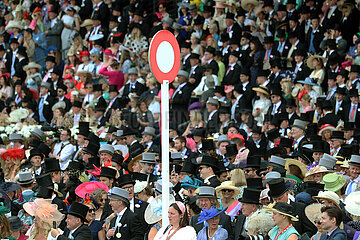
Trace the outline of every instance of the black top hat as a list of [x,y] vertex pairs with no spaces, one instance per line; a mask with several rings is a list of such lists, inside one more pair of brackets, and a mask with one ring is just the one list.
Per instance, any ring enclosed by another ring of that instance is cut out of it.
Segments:
[[286,7],[285,5],[279,4],[277,12],[278,11],[282,11],[287,12]]
[[202,139],[202,144],[201,151],[212,150],[216,149],[215,148],[213,139]]
[[277,32],[277,36],[280,38],[286,37],[286,31],[283,29],[279,29]]
[[180,172],[184,172],[189,173],[193,175],[196,175],[197,165],[193,164],[190,160],[186,160],[186,162],[185,160],[183,166],[180,171]]
[[50,61],[51,62],[56,63],[56,60],[54,56],[49,56],[49,54],[46,58],[46,61]]
[[335,93],[337,94],[346,95],[346,89],[345,88],[337,87]]
[[273,1],[271,0],[265,0],[264,3],[264,7],[268,7],[269,6],[273,7]]
[[88,163],[86,164],[86,168],[87,170],[92,169],[94,169],[94,164],[96,167],[100,167],[100,158],[97,156],[93,156],[95,157],[92,157],[88,159]]
[[120,154],[115,153],[112,155],[112,159],[111,159],[112,161],[121,165],[122,165],[123,161],[124,161],[124,157]]
[[59,68],[55,67],[52,72],[53,73],[59,76],[63,75],[62,74],[61,70]]
[[82,102],[78,101],[74,101],[73,105],[71,106],[75,107],[82,108]]
[[182,47],[180,48],[186,48],[191,49],[191,42],[185,41],[183,41],[180,46]]
[[71,171],[78,170],[83,171],[84,167],[84,164],[81,162],[72,160],[71,162],[70,160],[68,167],[67,165],[66,171]]
[[131,128],[128,127],[124,129],[123,132],[123,136],[135,135],[137,133]]
[[23,229],[25,226],[22,221],[21,221],[19,217],[15,216],[11,216],[7,218],[9,219],[8,220],[10,224],[11,230],[13,232],[17,232]]
[[343,77],[347,79],[348,77],[349,72],[345,69],[341,69],[337,74],[337,75],[341,75]]
[[248,156],[247,161],[246,167],[249,168],[258,168],[260,167],[260,163],[261,161],[260,157],[256,156]]
[[286,101],[286,106],[289,107],[297,107],[296,102],[294,98],[288,98]]
[[351,65],[350,73],[351,72],[360,73],[360,65],[353,65],[355,64]]
[[269,36],[266,36],[264,39],[264,44],[268,44],[273,43],[274,39],[273,41],[273,37]]
[[344,132],[342,131],[333,131],[332,135],[330,139],[340,139],[344,140],[345,139],[344,136]]
[[319,192],[320,191],[324,191],[324,184],[318,183],[314,181],[307,181],[303,183],[303,191],[311,195],[312,196],[317,196]]
[[225,42],[229,41],[230,39],[229,34],[228,33],[224,33],[220,35],[220,41],[224,43]]
[[240,54],[238,51],[231,51],[230,54],[231,55],[236,57],[239,58]]
[[354,130],[355,126],[353,122],[345,122],[344,125],[343,129],[341,130],[346,131]]
[[198,165],[204,165],[212,167],[214,171],[217,171],[218,169],[218,159],[210,156],[209,156],[206,155],[202,157],[202,160],[200,164]]
[[287,138],[281,138],[280,141],[279,147],[283,147],[292,148],[293,143],[293,139]]
[[30,142],[29,141],[29,146],[34,147],[32,148],[37,148],[41,143],[41,141],[35,138]]
[[213,54],[215,54],[215,48],[214,48],[210,46],[206,48],[205,51],[206,52]]
[[205,20],[201,17],[197,17],[196,19],[195,17],[194,24],[195,25],[202,25],[204,21]]
[[244,32],[241,37],[244,38],[248,39],[249,40],[253,39],[252,38],[252,35],[248,32]]
[[45,157],[49,157],[48,156],[51,152],[51,148],[47,145],[41,142],[37,149],[43,154],[44,154]]
[[193,134],[193,136],[198,136],[203,138],[205,137],[206,129],[204,128],[195,128]]
[[275,129],[272,129],[267,132],[267,136],[270,141],[274,141],[276,138],[280,137],[280,134],[278,129],[274,128]]
[[229,158],[228,157],[236,156],[238,152],[236,144],[230,144],[226,146],[226,152],[225,157]]
[[325,153],[324,142],[322,141],[315,141],[311,143],[313,144],[313,146],[312,151],[314,152],[318,152]]
[[93,87],[93,91],[102,91],[102,85],[100,84],[94,84]]
[[264,188],[262,182],[262,178],[247,178],[246,180],[247,184],[247,188],[258,189],[260,190]]
[[199,59],[200,57],[200,55],[196,53],[191,53],[189,57],[189,59]]
[[313,156],[312,158],[313,153],[312,149],[311,149],[304,147],[299,147],[297,152],[296,152],[294,156],[297,156],[303,159],[306,163],[307,164],[312,163],[314,161]]
[[68,214],[72,215],[81,219],[83,220],[81,221],[87,222],[86,217],[89,210],[89,207],[81,203],[75,202],[73,202],[69,210]]
[[122,175],[118,178],[117,183],[118,181],[118,185],[121,189],[122,186],[129,184],[133,184],[134,186],[135,182],[131,175],[129,174],[125,174],[123,175]]
[[43,174],[35,177],[37,185],[41,187],[52,187],[53,185],[52,179],[50,175],[50,173],[45,173],[47,174]]
[[260,192],[261,194],[260,190],[251,188],[245,188],[241,199],[238,200],[242,203],[259,204]]
[[59,160],[55,158],[46,158],[45,161],[45,173],[48,173],[57,171],[61,171],[60,167]]
[[16,38],[11,38],[10,40],[10,44],[14,43],[19,44],[18,39]]
[[273,198],[276,197],[278,197],[282,195],[286,192],[288,191],[288,189],[285,185],[285,182],[283,178],[278,178],[280,179],[274,179],[268,182],[270,191],[269,189],[268,195]]
[[30,150],[29,161],[32,157],[36,156],[40,156],[42,159],[43,161],[44,155],[41,151],[38,150],[40,149],[32,149]]
[[354,87],[350,89],[349,92],[349,97],[358,97],[359,96],[358,91],[358,90]]
[[83,151],[88,153],[92,155],[93,156],[97,156],[100,146],[97,144],[91,141],[90,141],[86,147],[82,149],[84,150]]
[[63,83],[62,81],[58,81],[57,85],[57,89],[62,89],[66,94],[67,92],[67,88]]
[[133,179],[135,180],[142,181],[148,181],[148,175],[141,173],[136,172],[132,172],[131,174]]
[[108,133],[116,133],[118,129],[119,128],[117,128],[114,126],[110,126],[107,132]]
[[109,85],[109,92],[118,92],[117,87],[117,85]]
[[47,187],[40,186],[37,190],[35,195],[37,198],[50,199],[52,198],[54,191],[54,190]]
[[234,20],[235,16],[236,15],[230,12],[229,11],[226,15],[226,19],[230,19]]
[[116,177],[117,170],[116,170],[112,168],[107,167],[103,167],[101,168],[101,172],[99,176],[100,177],[104,177],[111,178],[115,179]]
[[322,103],[322,109],[333,109],[333,105],[330,100],[324,100]]

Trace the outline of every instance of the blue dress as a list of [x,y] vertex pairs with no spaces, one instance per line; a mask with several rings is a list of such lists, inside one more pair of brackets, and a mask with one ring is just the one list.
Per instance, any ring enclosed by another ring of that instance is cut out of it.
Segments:
[[92,233],[92,240],[98,240],[98,232],[102,229],[102,225],[104,225],[100,222],[101,221],[96,220],[92,221],[89,227]]
[[[219,227],[212,238],[210,239],[213,240],[224,240],[228,239],[228,234],[227,230],[226,230],[220,226]],[[197,240],[208,240],[208,238],[207,231],[208,233],[207,227],[203,227],[205,228],[201,229],[197,236]]]
[[[300,235],[295,229],[292,225],[290,229],[289,227],[285,232],[278,236],[277,240],[287,240],[290,235],[295,234],[298,236],[300,236]],[[275,227],[274,226],[270,232],[270,239],[273,240],[277,237],[275,236],[280,233],[279,228],[280,227],[276,226]]]
[[[46,42],[46,37],[44,33],[44,32],[39,31],[37,34],[33,33],[33,39],[35,43],[35,53],[34,51],[33,61],[37,63],[43,67],[45,67],[45,59],[47,55],[46,54],[47,43]],[[36,45],[37,42],[39,45],[40,46]]]

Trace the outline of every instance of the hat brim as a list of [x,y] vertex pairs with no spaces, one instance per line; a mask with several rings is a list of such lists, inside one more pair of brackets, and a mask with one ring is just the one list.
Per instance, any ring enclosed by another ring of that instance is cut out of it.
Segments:
[[227,210],[229,208],[227,207],[225,208],[220,211],[219,212],[219,209],[217,213],[212,215],[208,215],[204,218],[198,221],[197,224],[199,224],[206,221],[211,219],[221,214]]
[[330,127],[326,127],[320,130],[318,134],[319,135],[323,134],[321,133],[324,132],[325,130],[336,131],[336,128],[332,126],[328,126]]
[[249,4],[253,4],[255,7],[259,5],[259,2],[255,0],[245,0],[241,1],[241,6],[247,13],[249,10],[247,6]]
[[301,171],[302,176],[305,177],[307,170],[306,165],[299,161],[292,159],[286,159],[285,168],[287,170],[289,170],[289,166],[291,165],[295,165],[295,166],[299,167],[299,168]]
[[294,221],[298,221],[300,220],[296,217],[287,213],[282,212],[276,209],[269,207],[271,208],[264,208],[264,210],[270,213],[277,213],[290,217],[291,220]]
[[268,96],[270,96],[270,93],[263,89],[256,87],[252,89],[254,90],[254,91],[262,93]]
[[324,196],[314,196],[311,198],[318,200],[322,199],[329,200],[335,204],[339,207],[340,207],[338,203],[332,198]]
[[238,196],[240,193],[240,189],[234,186],[220,186],[218,187],[217,187],[216,191],[217,197],[221,199],[222,198],[223,198],[222,190],[225,189],[232,190],[234,191],[233,196],[234,197]]
[[87,218],[75,212],[70,211],[67,213],[73,216],[77,217],[81,219],[85,222],[88,222],[88,220],[86,219]]
[[298,83],[305,84],[313,86],[319,86],[317,84],[304,81],[300,80],[302,81],[298,81]]
[[315,68],[314,67],[312,63],[312,62],[315,58],[320,59],[321,59],[323,63],[325,62],[325,58],[319,55],[312,55],[314,56],[310,56],[306,62],[307,66],[311,69]]

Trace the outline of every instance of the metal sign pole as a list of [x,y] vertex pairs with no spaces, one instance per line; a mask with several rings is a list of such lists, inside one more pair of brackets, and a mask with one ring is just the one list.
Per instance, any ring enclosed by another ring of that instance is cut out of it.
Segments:
[[161,133],[162,155],[162,168],[161,166],[162,172],[162,226],[168,226],[169,224],[168,216],[169,196],[170,192],[169,191],[169,80],[164,80],[161,86]]

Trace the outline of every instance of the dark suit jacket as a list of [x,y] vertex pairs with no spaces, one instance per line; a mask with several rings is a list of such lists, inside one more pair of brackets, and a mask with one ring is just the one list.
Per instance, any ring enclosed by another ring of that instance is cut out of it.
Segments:
[[146,89],[146,87],[142,84],[140,82],[136,82],[135,86],[133,87],[132,88],[130,92],[130,83],[126,84],[124,87],[123,95],[121,96],[127,96],[131,93],[135,93],[138,95],[136,96],[141,96],[141,95]]
[[[302,63],[296,74],[296,76],[294,82],[297,83],[297,81],[302,80],[303,80],[311,74],[311,71],[309,67],[308,68],[304,62],[302,62]],[[295,72],[296,67],[296,63],[291,70],[293,72]]]
[[336,8],[331,15],[329,19],[328,16],[328,12],[330,11],[330,7],[327,11],[324,16],[325,16],[324,21],[323,19],[322,24],[325,30],[326,29],[333,29],[336,23],[340,23],[341,17],[342,19],[342,14],[340,10],[339,10],[337,6]]
[[180,90],[173,94],[172,99],[173,101],[170,106],[171,108],[172,120],[170,121],[174,121],[178,124],[180,124],[187,121],[188,119],[188,112],[187,110],[189,101],[193,90],[193,86],[189,83],[186,83]]
[[[194,84],[191,84],[189,83],[193,88],[194,89],[198,86],[200,82],[203,75],[203,69],[199,64],[195,69],[195,70],[191,72],[190,73],[189,79],[192,78],[194,78],[196,80]],[[190,70],[191,71],[191,67]]]
[[[5,65],[8,72],[11,72],[12,61],[13,55],[13,51],[9,48],[6,53],[6,60]],[[15,57],[15,62],[14,69],[15,67],[17,62],[19,61],[17,57]]]
[[[46,99],[47,104],[44,103],[43,110],[43,114],[46,120],[50,123],[52,119],[53,115],[52,106],[54,105],[55,101],[55,99],[50,95],[48,95]],[[38,105],[40,102],[40,97],[38,100]]]
[[298,116],[296,112],[294,112],[294,113],[289,120],[289,124],[292,125],[293,124],[295,119],[299,119],[301,117]]
[[[220,225],[222,225],[222,229],[223,227],[228,233],[228,239],[232,240],[234,237],[233,229],[230,216],[226,215],[225,213],[221,213],[220,216],[219,226]],[[204,227],[204,223],[197,224],[200,214],[193,216],[190,221],[190,226],[194,227],[194,228],[197,233]]]
[[[115,226],[115,224],[117,219],[115,216],[110,222],[110,229],[114,227],[116,227],[115,235],[109,239],[112,240],[117,240],[124,239],[129,240],[127,239],[136,240],[142,240],[146,229],[142,229],[142,227],[138,217],[130,209],[126,209],[126,210],[121,218],[120,222],[118,226]],[[116,235],[117,233],[121,233],[121,237],[117,239]]]
[[216,111],[208,122],[207,121],[206,128],[207,132],[211,134],[215,133],[219,131],[220,127],[219,113],[220,112]]
[[234,231],[234,239],[239,240],[243,240],[246,238],[240,234],[243,232],[244,225],[246,218],[244,215],[240,214],[239,214],[237,218],[237,220],[235,224]]
[[336,228],[328,238],[327,235],[328,234],[322,234],[320,240],[345,240],[347,239],[347,235],[345,231],[343,229],[337,228],[337,230]]
[[231,40],[232,39],[237,39],[240,43],[241,35],[242,31],[240,25],[235,21],[233,25],[230,30],[229,32],[227,28],[226,27],[223,31],[223,33],[228,33]]
[[224,77],[221,83],[221,85],[225,86],[226,85],[235,85],[239,83],[240,81],[240,77],[241,67],[236,63],[233,67],[229,67],[226,69]]
[[[86,225],[82,224],[77,230],[76,228],[76,231],[72,233],[73,238],[71,239],[81,240],[92,240],[92,234],[90,228]],[[67,240],[71,238],[69,238],[70,230],[67,228],[65,228],[64,233],[57,238],[57,239],[62,240]]]
[[136,198],[134,198],[134,212],[137,217],[139,220],[142,227],[144,234],[148,226],[148,225],[144,218],[145,212],[146,209],[149,204],[146,202],[140,200]]
[[[314,34],[314,38],[313,41],[314,47],[316,51],[316,53],[319,53],[321,51],[320,46],[320,44],[323,39],[323,32],[322,28],[318,27],[318,28]],[[306,38],[306,48],[309,49],[311,38],[311,33],[313,30],[314,29],[310,28],[307,33]]]
[[270,106],[268,110],[267,116],[268,116],[271,121],[273,117],[277,114],[286,112],[286,104],[283,100],[280,105],[277,109],[275,115],[271,115],[271,114],[273,110],[274,105],[272,103]]
[[[343,109],[343,113],[341,118],[345,121],[345,122],[350,120],[349,114],[350,115],[352,110],[351,107],[351,103],[348,103]],[[360,127],[360,107],[359,109],[360,104],[358,104],[357,109],[355,111],[355,127],[358,128]]]
[[295,222],[294,226],[300,235],[307,233],[308,236],[313,236],[317,231],[317,229],[315,225],[306,217],[305,213],[305,209],[306,205],[302,203],[298,202],[294,202],[290,201],[290,205],[294,206],[293,207],[294,214],[298,217],[299,221]]
[[208,186],[216,188],[217,187],[221,185],[221,183],[216,176],[214,176],[208,179],[209,181],[209,183],[205,183],[205,185],[209,185]]
[[61,34],[64,27],[64,25],[62,21],[58,19],[57,18],[56,22],[52,28],[50,22],[45,29],[49,32],[48,33],[46,37],[47,41],[47,45],[48,47],[53,46],[57,46],[59,50],[60,48],[61,50]]
[[209,64],[211,65],[213,71],[212,74],[217,75],[219,70],[219,67],[217,62],[216,62],[213,58]]
[[14,66],[15,70],[16,73],[20,73],[22,77],[22,79],[26,79],[26,73],[23,69],[24,66],[28,64],[28,62],[29,62],[27,58],[24,58],[20,61],[16,61]]

